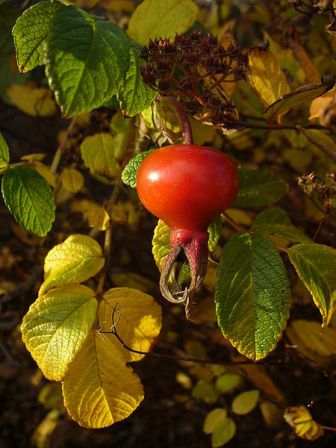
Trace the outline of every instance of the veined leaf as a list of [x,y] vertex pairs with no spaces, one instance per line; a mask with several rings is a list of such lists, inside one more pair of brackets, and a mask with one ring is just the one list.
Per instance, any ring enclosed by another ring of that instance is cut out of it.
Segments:
[[66,115],[70,116],[89,111],[102,105],[117,93],[129,66],[128,57],[125,57],[125,51],[128,55],[129,42],[123,32],[115,23],[94,18],[79,8],[69,6],[58,11],[57,18],[48,34],[46,70],[50,85],[55,92],[57,101]]
[[44,64],[44,49],[46,40],[56,16],[59,11],[65,8],[65,5],[58,1],[43,1],[26,10],[18,19],[13,29],[13,33],[16,50],[17,62],[19,68],[21,72],[26,72],[40,65]]
[[277,60],[270,49],[264,50],[258,47],[254,47],[249,52],[249,63],[248,65],[249,73],[248,77],[251,84],[257,92],[264,103],[267,106],[275,102],[280,97],[290,92],[289,86],[285,76]]
[[57,111],[56,104],[54,100],[50,89],[43,87],[35,87],[27,85],[23,85],[11,84],[7,90],[8,99],[20,110],[31,116],[38,116],[43,117],[55,115]]
[[213,220],[208,227],[208,237],[209,235],[208,243],[208,247],[210,252],[214,251],[217,245],[220,238],[221,227],[222,225],[220,216],[219,216]]
[[[122,340],[127,346],[133,349],[145,352],[149,351],[151,345],[155,337],[157,337],[161,328],[161,308],[155,301],[153,297],[136,289],[120,287],[111,289],[105,293],[99,307],[98,318],[101,329],[108,332],[114,326]],[[134,353],[124,349],[118,340],[114,339],[115,344],[126,361],[136,361],[142,359],[144,355]]]
[[258,360],[263,358],[274,349],[284,330],[289,314],[289,304],[290,294],[288,277],[283,263],[272,242],[261,235],[251,235],[243,233],[231,237],[223,249],[219,266],[217,271],[216,310],[219,325],[224,335],[237,348],[239,352],[251,359]]
[[128,28],[128,35],[135,41],[143,45],[148,44],[149,39],[160,38],[174,38],[176,33],[181,34],[188,30],[196,20],[198,13],[198,8],[192,0],[144,0],[137,8],[131,17]]
[[319,84],[310,84],[301,87],[291,93],[287,93],[278,98],[268,106],[264,113],[266,120],[272,120],[279,115],[283,115],[286,111],[290,110],[294,107],[298,106],[305,103],[309,104],[315,98],[322,95],[333,87],[333,84],[327,82]]
[[105,262],[101,247],[95,240],[88,236],[84,235],[72,235],[63,242],[53,247],[48,253],[45,259],[44,269],[45,275],[45,280],[40,288],[39,295],[54,287],[71,283],[79,283],[87,280],[98,273],[102,268]]
[[61,380],[73,359],[83,345],[89,334],[96,319],[97,301],[92,290],[84,286],[78,285],[69,285],[64,287],[54,289],[34,302],[25,316],[21,328],[23,341],[45,376],[51,380]]
[[0,132],[0,169],[5,168],[8,164],[10,160],[9,149],[7,144],[4,138]]
[[[321,328],[321,326],[318,322],[303,320],[296,320],[290,323],[292,324],[287,329],[289,337],[292,343],[298,347],[298,350],[305,354],[305,348],[321,357],[334,357],[336,354],[336,330],[333,328]],[[303,350],[300,349],[304,346]]]
[[313,299],[321,314],[323,319],[322,326],[327,326],[336,309],[336,250],[325,245],[312,243],[308,244],[303,243],[294,246],[289,249],[288,253],[290,260],[293,264],[300,278],[312,295]]
[[149,150],[138,154],[130,160],[126,166],[125,167],[122,173],[122,179],[125,184],[131,186],[132,188],[136,188],[136,179],[137,173],[143,160],[151,153],[155,150]]
[[39,236],[45,236],[50,230],[55,218],[55,206],[51,189],[46,180],[38,173],[34,169],[24,166],[17,166],[6,171],[2,180],[2,194],[6,205],[18,223],[20,225],[27,230]]
[[288,186],[284,181],[277,177],[264,172],[253,170],[241,169],[239,172],[240,185],[238,195],[233,204],[233,207],[244,208],[268,205],[278,201],[288,192]]
[[106,427],[129,416],[138,406],[143,399],[143,388],[140,380],[130,367],[126,366],[125,361],[113,341],[111,336],[92,332],[84,346],[71,365],[64,379],[63,386],[63,393],[65,406],[70,416],[82,426],[88,428],[101,428]]
[[86,137],[81,144],[80,148],[82,157],[85,165],[93,175],[96,174],[112,177],[119,173],[119,166],[116,160],[114,152],[114,139],[112,135],[108,133],[99,133],[92,136]]
[[311,239],[307,236],[300,230],[295,227],[291,222],[286,212],[282,209],[275,207],[273,208],[267,209],[258,214],[253,224],[252,229],[259,233],[264,234],[270,234],[278,237],[283,238],[291,242],[311,242]]
[[153,101],[157,95],[157,92],[147,86],[143,80],[140,70],[141,62],[138,49],[130,46],[129,53],[129,66],[123,85],[118,93],[118,97],[122,109],[128,116],[133,116],[145,110]]

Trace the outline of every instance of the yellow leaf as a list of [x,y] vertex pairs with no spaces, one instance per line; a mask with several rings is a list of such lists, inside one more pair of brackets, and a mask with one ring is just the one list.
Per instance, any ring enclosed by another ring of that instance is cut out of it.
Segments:
[[250,412],[255,408],[259,399],[260,394],[259,390],[249,390],[251,391],[247,391],[240,394],[235,397],[232,403],[232,410],[235,414],[242,415],[248,414]]
[[291,323],[291,327],[299,338],[302,344],[319,355],[326,357],[336,355],[336,330],[332,328],[322,328],[318,322],[302,320],[296,320]]
[[51,438],[52,434],[56,428],[60,420],[60,414],[57,410],[53,410],[48,413],[35,429],[32,435],[32,445],[37,448],[46,448],[51,446]]
[[90,171],[92,174],[96,174],[111,177],[115,176],[119,171],[120,169],[115,157],[115,141],[111,134],[107,133],[99,133],[92,136],[86,137],[81,144],[80,148],[82,157],[85,165]]
[[153,236],[152,245],[152,251],[156,265],[160,270],[165,258],[169,254],[170,248],[170,232],[169,228],[162,220],[158,220],[157,226],[155,227]]
[[39,161],[39,162],[43,160],[46,156],[46,154],[44,153],[34,153],[32,154],[27,154],[21,157],[21,160],[30,162]]
[[223,423],[227,418],[227,413],[226,409],[222,408],[216,408],[212,410],[207,414],[203,424],[203,432],[207,434],[209,434],[213,433],[215,429],[218,425]]
[[94,205],[85,211],[85,216],[88,221],[89,226],[96,229],[101,230],[107,230],[109,226],[110,218],[107,212],[104,207],[96,205]]
[[97,301],[92,290],[84,286],[78,285],[69,285],[53,289],[33,303],[24,317],[21,328],[23,341],[45,376],[51,380],[61,380],[77,353],[83,345],[96,319]]
[[[153,297],[134,289],[120,287],[122,288],[113,288],[106,292],[99,306],[98,315],[99,324],[102,331],[110,331],[114,324],[118,334],[124,343],[130,348],[144,352],[148,352],[152,343],[154,338],[158,336],[161,328],[161,318],[162,320],[161,308],[155,301]],[[131,352],[125,349],[115,337],[111,335],[120,352],[127,361],[136,361],[142,359],[144,355]]]
[[55,101],[52,96],[52,92],[47,88],[42,87],[40,88],[34,87],[27,85],[21,85],[11,84],[7,90],[7,94],[13,104],[20,110],[31,116],[51,116],[55,115],[57,110]]
[[75,193],[82,189],[82,188],[84,184],[84,178],[82,174],[77,170],[73,168],[67,168],[62,171],[60,178],[63,188],[68,191],[72,193]]
[[144,0],[137,8],[131,17],[128,28],[128,34],[130,38],[143,45],[147,45],[149,39],[160,38],[164,38],[173,39],[176,34],[181,34],[188,30],[196,20],[198,13],[198,8],[192,0]]
[[54,174],[50,169],[49,167],[44,164],[37,161],[34,161],[29,165],[33,168],[42,176],[45,178],[45,179],[49,184],[50,185],[55,188],[56,184],[56,178]]
[[54,287],[71,283],[79,283],[85,281],[99,272],[102,268],[105,262],[100,245],[93,239],[85,235],[71,235],[62,243],[57,245],[49,251],[45,259],[44,269],[45,275],[45,280],[40,289],[39,295]]
[[304,71],[306,76],[306,81],[309,83],[319,83],[321,80],[321,75],[319,71],[309,56],[305,49],[298,41],[293,39],[289,39],[289,44],[293,51],[295,58],[298,62]]
[[285,76],[278,62],[270,49],[266,50],[263,50],[257,47],[253,47],[249,53],[249,63],[248,65],[249,73],[248,77],[250,82],[259,95],[265,105],[267,106],[275,102],[280,97],[290,92],[289,86]]
[[84,346],[71,365],[64,379],[63,388],[64,404],[70,416],[82,426],[88,428],[101,428],[109,426],[116,422],[127,418],[138,406],[143,399],[143,388],[140,380],[130,367],[125,366],[125,361],[113,341],[111,336],[92,332]]
[[320,437],[324,434],[324,430],[318,423],[314,421],[309,411],[305,406],[297,406],[295,407],[290,407],[286,409],[284,414],[284,418],[289,425],[293,428],[297,436],[310,441],[313,441]]

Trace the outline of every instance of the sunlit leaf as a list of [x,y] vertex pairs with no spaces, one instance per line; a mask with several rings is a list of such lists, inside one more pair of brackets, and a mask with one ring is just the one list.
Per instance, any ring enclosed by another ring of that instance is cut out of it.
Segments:
[[[300,344],[305,346],[310,350],[321,356],[325,357],[336,356],[336,330],[332,328],[321,328],[318,322],[303,320],[296,320],[291,323],[290,327],[296,334],[300,340]],[[291,338],[291,334],[289,333],[289,334]]]
[[289,425],[294,429],[296,435],[301,438],[311,441],[315,440],[324,435],[324,429],[316,422],[313,419],[308,409],[305,406],[287,407],[284,413],[284,418]]
[[20,110],[31,116],[39,116],[43,117],[55,115],[57,111],[56,104],[54,100],[50,89],[43,87],[35,87],[28,85],[23,85],[11,84],[7,90],[7,94],[11,102]]
[[236,432],[236,425],[233,419],[229,418],[217,426],[216,427],[212,434],[211,441],[212,448],[218,448],[225,445],[227,443],[233,438]]
[[259,95],[266,106],[267,106],[273,103],[280,97],[290,92],[289,86],[285,76],[278,62],[270,49],[265,50],[258,47],[254,47],[249,52],[249,61],[248,68],[249,72],[248,77],[250,82]]
[[260,394],[259,390],[249,390],[251,391],[247,391],[240,394],[235,397],[232,403],[232,410],[235,414],[242,415],[248,414],[250,412],[255,408],[259,399]]
[[39,294],[43,294],[47,290],[54,287],[71,283],[79,283],[85,281],[99,272],[102,268],[105,262],[101,247],[95,240],[88,236],[84,235],[71,235],[63,242],[53,247],[48,253],[46,257],[44,266],[45,280],[41,286]]
[[[148,352],[155,337],[157,337],[161,328],[161,308],[155,301],[153,297],[138,290],[130,288],[113,288],[105,293],[99,307],[98,317],[101,330],[108,332],[115,326],[117,333],[125,344],[132,349],[144,352]],[[131,352],[131,351],[124,349],[120,342],[115,337],[115,342],[120,352],[126,361],[136,361],[141,359],[144,355]]]
[[288,253],[290,260],[293,264],[296,270],[298,275],[312,295],[313,299],[321,314],[323,319],[323,326],[327,326],[336,309],[336,249],[325,245],[310,243],[296,245],[289,249]]
[[227,418],[227,413],[226,409],[222,408],[215,408],[207,414],[203,424],[203,432],[207,434],[211,434],[219,424],[223,423]]
[[131,186],[132,188],[136,188],[136,179],[137,173],[143,160],[151,153],[155,150],[149,150],[138,154],[130,160],[126,166],[125,167],[122,173],[122,179],[125,184]]
[[9,149],[7,144],[1,133],[0,134],[0,169],[6,167],[8,164],[10,160]]
[[85,165],[90,171],[93,174],[106,175],[104,176],[113,177],[119,172],[119,166],[116,160],[114,150],[114,140],[111,134],[107,133],[99,133],[92,136],[86,137],[81,144],[80,148],[82,157]]
[[96,319],[97,301],[92,290],[84,286],[78,285],[70,285],[54,289],[38,299],[33,303],[24,318],[21,328],[23,341],[45,376],[52,380],[61,380],[77,353],[83,345],[89,334]]
[[224,336],[237,348],[239,352],[251,359],[256,360],[264,358],[267,354],[273,350],[281,337],[289,315],[289,304],[290,294],[288,277],[282,260],[271,241],[261,235],[243,233],[232,236],[224,247],[217,271],[217,286],[215,298],[218,322]]
[[72,193],[75,193],[82,189],[82,188],[84,184],[84,178],[82,174],[77,170],[74,168],[65,168],[62,172],[60,176],[60,178],[63,188]]
[[109,226],[110,220],[110,219],[109,215],[104,207],[96,205],[92,205],[94,206],[88,208],[85,212],[85,217],[87,218],[89,226],[96,229],[101,230],[107,230]]
[[63,381],[63,388],[64,404],[70,416],[82,426],[88,428],[101,428],[109,426],[116,422],[127,418],[138,406],[143,399],[144,394],[141,381],[131,368],[126,366],[125,360],[109,335],[104,335],[92,331],[82,349],[72,363]]
[[149,39],[160,38],[174,38],[176,33],[181,34],[188,30],[192,25],[196,19],[198,12],[198,8],[192,0],[145,0],[137,8],[131,17],[128,28],[128,35],[135,41],[143,45],[148,44]]
[[223,373],[225,374],[219,376],[216,380],[216,384],[215,385],[218,390],[223,393],[226,393],[231,391],[237,387],[242,384],[242,379],[240,375],[232,373]]

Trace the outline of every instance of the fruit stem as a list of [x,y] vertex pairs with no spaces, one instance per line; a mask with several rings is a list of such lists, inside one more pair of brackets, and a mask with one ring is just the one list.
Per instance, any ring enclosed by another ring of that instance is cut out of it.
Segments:
[[185,111],[182,106],[176,98],[172,97],[163,97],[171,103],[175,110],[175,112],[181,125],[182,143],[184,144],[188,144],[192,145],[193,144],[193,140],[191,126],[187,115]]

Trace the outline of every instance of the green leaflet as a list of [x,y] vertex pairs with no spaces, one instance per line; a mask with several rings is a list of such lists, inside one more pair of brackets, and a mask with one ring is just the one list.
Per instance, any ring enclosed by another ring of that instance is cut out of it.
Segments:
[[136,179],[137,173],[143,160],[152,152],[155,150],[149,150],[138,154],[130,160],[126,166],[125,167],[122,173],[122,181],[127,185],[128,185],[133,188],[136,188]]
[[277,202],[286,194],[288,187],[286,183],[279,178],[268,173],[252,170],[243,169],[239,170],[240,188],[237,197],[232,207],[245,208],[268,205]]
[[219,325],[225,337],[229,339],[239,352],[251,359],[258,360],[263,358],[274,349],[282,334],[288,318],[290,293],[288,277],[283,263],[272,242],[265,237],[257,234],[240,233],[229,239],[223,250],[217,272],[216,305],[216,311]]
[[273,208],[267,209],[258,214],[253,224],[252,229],[259,233],[264,234],[270,234],[284,239],[291,242],[311,242],[310,238],[292,224],[286,212],[282,209],[275,207]]
[[18,166],[5,172],[2,181],[2,194],[7,207],[14,217],[17,222],[24,228],[39,236],[45,236],[50,230],[55,218],[55,206],[51,189],[46,180],[34,170],[28,167],[22,166]]
[[320,244],[310,243],[312,244],[298,244],[289,249],[288,253],[290,260],[293,264],[298,275],[312,295],[313,299],[321,314],[323,319],[322,326],[327,326],[335,311],[336,303],[336,249]]
[[7,144],[1,133],[0,134],[0,169],[6,167],[8,164],[10,160],[9,151]]
[[17,63],[20,71],[25,72],[31,70],[37,66],[44,64],[44,48],[47,37],[52,27],[55,18],[58,12],[66,7],[58,1],[46,1],[41,2],[26,10],[18,19],[13,29],[13,33],[16,50]]
[[56,99],[65,114],[70,116],[89,111],[100,106],[116,94],[128,68],[128,59],[124,57],[129,44],[121,29],[114,23],[94,18],[81,9],[74,7],[67,7],[58,12],[57,18],[48,36],[47,47],[47,61],[46,70],[50,85],[55,92]]

